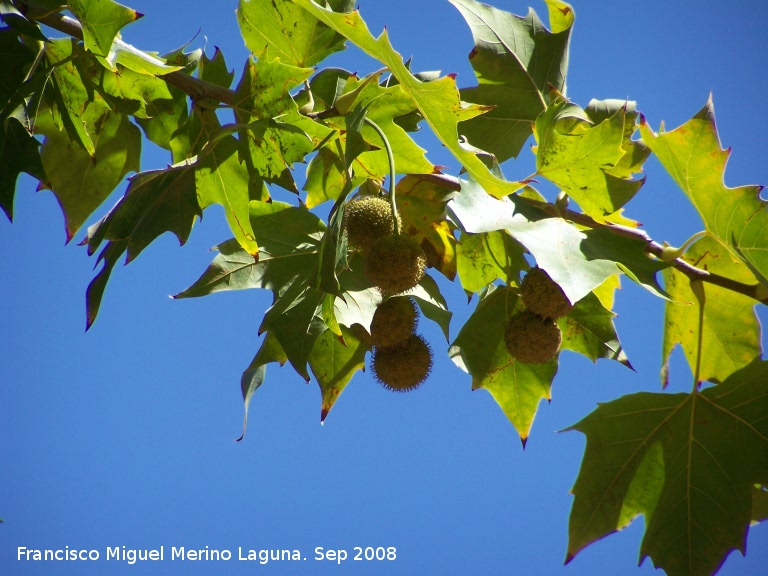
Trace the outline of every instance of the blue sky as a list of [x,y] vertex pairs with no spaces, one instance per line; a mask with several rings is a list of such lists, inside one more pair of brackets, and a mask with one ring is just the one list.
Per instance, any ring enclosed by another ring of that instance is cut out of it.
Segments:
[[[115,269],[97,323],[85,334],[84,294],[94,261],[74,242],[66,247],[61,213],[51,193],[34,193],[34,183],[22,178],[16,196],[15,223],[0,222],[0,410],[0,573],[17,575],[80,574],[401,574],[566,576],[656,573],[649,562],[636,569],[643,520],[585,550],[564,568],[571,486],[577,475],[585,439],[577,432],[557,434],[601,403],[626,393],[659,389],[663,303],[627,281],[618,296],[616,325],[636,373],[604,360],[596,364],[564,352],[550,405],[542,403],[525,452],[511,425],[486,391],[471,392],[470,379],[447,359],[445,337],[426,321],[420,329],[438,353],[432,377],[415,393],[397,396],[377,386],[368,372],[356,375],[324,424],[319,425],[320,397],[316,383],[305,384],[290,368],[268,368],[268,380],[254,397],[246,440],[237,444],[243,413],[238,379],[259,345],[258,326],[271,296],[253,291],[180,301],[168,299],[195,280],[212,258],[209,248],[231,236],[219,208],[209,209],[183,249],[171,235],[163,236],[128,267]],[[690,118],[713,95],[722,143],[734,148],[725,177],[728,186],[768,182],[764,137],[768,126],[762,103],[767,88],[763,26],[768,22],[768,5],[761,2],[577,1],[568,86],[568,96],[583,106],[592,98],[634,99],[655,130],[662,119],[670,129]],[[476,83],[465,56],[472,47],[471,35],[457,11],[444,0],[360,1],[361,13],[376,34],[386,25],[396,50],[414,57],[414,69],[456,72],[461,87]],[[247,56],[234,17],[236,2],[140,1],[128,4],[147,16],[124,30],[125,40],[147,50],[170,51],[198,34],[192,46],[219,47],[238,75]],[[627,210],[656,240],[679,244],[701,225],[669,177],[651,160],[646,186]],[[768,525],[751,528],[746,559],[732,553],[719,574],[745,576],[761,574],[768,560]],[[46,563],[16,561],[17,547],[99,549],[102,561]],[[298,549],[308,561],[261,564],[236,561],[238,549]],[[166,561],[135,564],[103,560],[106,547],[165,549]],[[236,558],[228,562],[168,561],[172,547],[230,549]],[[458,287],[442,283],[443,292],[455,304],[452,337],[472,310]],[[354,547],[396,547],[396,561],[352,561]],[[366,74],[378,67],[349,48],[330,63]],[[691,379],[681,354],[674,354],[671,391],[687,391]],[[456,163],[426,134],[421,134],[430,159],[456,173]],[[509,179],[529,175],[533,155],[524,149],[519,162],[505,164]],[[316,547],[347,550],[351,558],[341,564],[314,560]],[[149,149],[143,159],[144,168],[163,167],[169,158]],[[497,7],[525,14],[525,2],[497,1]],[[544,2],[532,5],[545,18]]]

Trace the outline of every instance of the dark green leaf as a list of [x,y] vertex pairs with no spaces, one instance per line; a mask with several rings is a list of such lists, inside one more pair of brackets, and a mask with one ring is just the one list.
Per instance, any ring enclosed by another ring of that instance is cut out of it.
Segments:
[[586,452],[573,491],[575,497],[571,513],[567,562],[589,544],[628,525],[638,514],[645,514],[646,531],[641,546],[641,560],[648,556],[671,576],[702,576],[714,574],[732,549],[745,551],[747,530],[751,519],[754,485],[768,482],[768,418],[768,363],[756,361],[732,375],[718,386],[690,394],[632,394],[602,405],[570,429],[580,431],[587,436]]
[[449,0],[460,12],[472,30],[475,46],[470,54],[470,61],[478,79],[478,86],[461,90],[462,100],[495,107],[490,112],[459,124],[459,133],[467,137],[471,144],[495,155],[499,162],[517,156],[530,135],[533,121],[548,106],[550,85],[559,91],[564,91],[568,59],[568,48],[574,11],[565,2],[549,2],[553,32],[548,31],[532,9],[524,18],[472,0]]
[[40,144],[24,127],[16,118],[9,118],[4,122],[0,122],[0,206],[10,220],[13,220],[13,208],[16,183],[19,173],[25,172],[42,181],[46,180],[45,172],[40,157],[39,148]]
[[561,348],[571,350],[581,354],[594,361],[600,358],[612,359],[631,368],[629,361],[617,336],[613,320],[616,315],[607,309],[603,305],[595,294],[590,293],[576,304],[571,312],[565,317],[558,320],[563,337]]

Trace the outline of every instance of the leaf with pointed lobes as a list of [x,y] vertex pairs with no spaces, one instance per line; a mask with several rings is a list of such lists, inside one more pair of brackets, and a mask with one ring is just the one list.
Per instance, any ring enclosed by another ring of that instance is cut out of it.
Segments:
[[308,285],[316,279],[318,252],[321,240],[326,228],[323,221],[303,207],[296,207],[280,202],[254,202],[250,205],[250,220],[260,246],[260,251],[258,260],[241,247],[234,238],[215,247],[218,253],[202,276],[185,290],[173,298],[201,297],[218,292],[259,288],[272,290],[275,300],[295,284]]
[[103,242],[107,242],[105,249],[99,256],[97,264],[104,260],[104,265],[89,286],[86,296],[87,327],[91,326],[96,319],[105,287],[117,260],[127,251],[126,264],[136,258],[148,245],[165,232],[173,232],[181,245],[185,244],[191,232],[195,219],[202,216],[195,189],[194,168],[182,165],[162,170],[145,172],[132,177],[127,191],[105,217],[88,229],[88,233],[82,244],[88,244],[88,254],[93,254]]
[[[240,0],[237,10],[237,16],[241,34],[250,52],[259,53],[267,46],[272,53],[280,58],[283,62],[297,66],[306,67],[314,66],[331,54],[345,48],[344,38],[290,0],[274,0],[270,2],[259,0]],[[342,13],[352,10],[353,3],[348,0],[331,0],[327,4],[331,9]]]
[[552,103],[536,120],[534,131],[536,139],[537,173],[552,181],[578,203],[582,210],[596,220],[601,221],[621,208],[633,197],[644,183],[643,179],[633,181],[630,169],[616,168],[629,151],[625,149],[627,112],[625,107],[617,109],[614,114],[595,125],[586,119],[584,112],[579,109],[574,117],[574,106],[563,99]]
[[765,484],[768,479],[768,418],[768,363],[757,360],[729,376],[719,385],[689,394],[641,393],[629,395],[599,406],[596,410],[569,429],[584,433],[587,439],[585,455],[573,490],[574,500],[570,518],[567,563],[586,546],[626,526],[639,514],[644,514],[646,529],[640,548],[641,561],[647,557],[670,576],[709,576],[714,574],[732,550],[745,551],[755,484]]
[[444,178],[440,175],[419,175],[409,174],[397,183],[397,203],[398,211],[402,218],[403,229],[420,243],[426,254],[428,265],[435,268],[450,280],[454,280],[456,273],[456,240],[451,226],[446,219],[446,204],[459,191],[455,180]]
[[360,325],[355,325],[350,328],[346,327],[341,327],[342,335],[338,336],[330,330],[325,331],[317,340],[309,357],[309,364],[312,372],[317,380],[321,393],[321,423],[323,423],[348,383],[356,372],[364,369],[366,353],[370,350],[370,344],[366,343],[366,334]]
[[458,123],[475,117],[489,110],[488,106],[470,105],[463,103],[453,77],[446,76],[434,81],[424,82],[415,77],[405,65],[401,56],[392,48],[386,30],[376,39],[372,36],[367,26],[357,11],[346,14],[338,14],[320,6],[311,0],[294,0],[292,1],[344,36],[366,53],[382,62],[397,78],[400,86],[413,100],[416,106],[435,134],[466,168],[469,174],[479,181],[487,191],[497,197],[503,197],[520,188],[520,184],[503,180],[493,174],[475,154],[464,149],[459,143]]
[[103,58],[107,66],[114,68],[114,63],[108,62],[113,43],[121,28],[143,16],[134,10],[110,0],[69,0],[67,3],[68,7],[82,24],[84,44],[86,49]]
[[600,358],[605,358],[614,360],[632,369],[631,365],[618,338],[613,320],[616,315],[604,306],[593,292],[576,303],[571,313],[557,321],[563,336],[561,350],[568,349],[583,355],[595,362]]
[[522,307],[515,289],[503,287],[499,288],[492,285],[464,325],[448,351],[453,362],[472,376],[472,390],[487,389],[517,431],[525,447],[541,399],[551,400],[551,385],[558,368],[557,356],[547,363],[534,365],[520,362],[511,357],[504,341],[504,335],[510,316]]
[[547,1],[552,32],[547,29],[532,8],[524,18],[472,0],[450,0],[463,16],[472,31],[475,45],[468,57],[478,79],[478,86],[461,90],[462,100],[494,107],[486,114],[461,123],[458,130],[473,145],[494,154],[500,162],[517,156],[532,133],[532,124],[550,101],[550,86],[561,92],[565,89],[569,42],[574,17],[572,8],[564,2]]
[[248,367],[243,373],[241,379],[241,387],[244,403],[244,415],[242,433],[235,441],[239,442],[243,440],[246,432],[249,408],[254,393],[264,382],[266,375],[266,364],[275,362],[282,366],[287,362],[287,358],[279,343],[272,333],[268,332],[265,337],[258,351]]
[[657,135],[650,129],[643,118],[640,124],[640,133],[644,141],[696,208],[704,223],[707,230],[731,247],[757,272],[763,284],[768,284],[768,236],[764,233],[768,225],[768,215],[765,202],[759,196],[762,186],[751,185],[729,188],[724,184],[724,173],[730,149],[722,150],[716,128],[713,103],[711,99],[690,121],[671,131],[665,133],[662,125]]
[[[699,381],[722,382],[731,374],[749,364],[762,355],[761,328],[755,310],[756,300],[710,283],[703,285],[705,300],[702,305],[692,292],[689,278],[673,268],[664,271],[665,285],[672,299],[666,303],[664,324],[662,377],[664,387],[668,384],[669,358],[676,345],[680,344],[692,371],[696,369],[698,357]],[[747,284],[755,284],[757,280],[747,266],[722,243],[713,237],[704,237],[693,244],[683,257],[684,261],[713,273]]]
[[64,132],[59,130],[48,114],[38,117],[38,131],[46,136],[40,155],[47,178],[45,186],[53,191],[60,205],[65,218],[66,237],[68,243],[92,212],[102,204],[127,173],[140,170],[141,132],[124,115],[114,113],[99,95],[95,94],[94,99],[81,115],[82,124],[95,142],[92,155]]

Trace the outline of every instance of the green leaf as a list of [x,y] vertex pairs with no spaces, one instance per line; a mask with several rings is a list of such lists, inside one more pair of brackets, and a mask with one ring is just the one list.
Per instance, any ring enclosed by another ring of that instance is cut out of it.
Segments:
[[82,25],[85,48],[93,53],[106,59],[109,57],[113,42],[120,29],[143,15],[111,0],[68,0],[67,5]]
[[508,353],[504,340],[504,334],[508,319],[520,305],[516,290],[508,288],[493,289],[480,301],[476,309],[464,325],[448,352],[454,363],[471,374],[473,390],[484,388],[489,391],[517,431],[525,447],[540,400],[551,398],[551,383],[557,371],[557,357],[546,364],[531,365],[516,361]]
[[283,366],[288,359],[274,336],[268,332],[265,337],[260,348],[252,361],[241,377],[241,390],[243,395],[244,405],[244,416],[242,434],[236,441],[242,441],[245,435],[247,424],[249,407],[252,397],[255,392],[264,382],[266,371],[266,364],[276,362]]
[[[310,67],[318,63],[331,54],[344,49],[344,38],[314,17],[289,0],[274,0],[270,2],[255,0],[240,0],[237,11],[237,15],[241,33],[246,45],[251,52],[260,53],[265,47],[285,63],[303,67]],[[347,0],[330,0],[331,9],[346,12],[352,8]]]
[[410,95],[418,109],[435,134],[465,167],[470,175],[474,178],[491,194],[498,197],[503,197],[520,188],[520,184],[504,181],[493,174],[477,156],[460,145],[457,124],[486,112],[488,107],[463,104],[453,77],[448,76],[429,82],[423,82],[410,73],[401,56],[392,48],[386,30],[376,40],[371,34],[358,12],[338,14],[319,6],[310,0],[292,0],[296,4],[301,6],[348,39],[369,55],[379,60],[394,74],[403,90]]
[[578,302],[567,316],[559,319],[558,323],[563,336],[561,350],[567,349],[581,354],[594,361],[600,358],[605,358],[614,360],[632,369],[630,363],[617,336],[613,320],[616,315],[608,309],[606,309],[595,294],[591,293]]
[[732,549],[745,552],[747,530],[750,522],[754,483],[765,484],[768,479],[768,418],[768,363],[756,361],[733,374],[718,386],[690,394],[631,394],[602,405],[568,430],[579,430],[587,436],[586,452],[573,491],[575,497],[571,513],[567,562],[589,544],[628,525],[636,515],[644,514],[646,529],[640,550],[641,560],[648,556],[671,576],[701,576],[714,574]]
[[550,86],[561,92],[565,89],[570,34],[574,17],[572,8],[564,2],[548,2],[553,32],[548,31],[533,10],[524,18],[472,0],[449,0],[461,13],[472,31],[475,44],[469,58],[478,79],[478,86],[461,90],[462,100],[493,106],[493,110],[481,116],[461,123],[459,130],[474,146],[492,153],[500,163],[511,157],[516,157],[531,134],[533,121],[547,107]]
[[313,374],[317,380],[320,388],[322,397],[321,406],[321,422],[323,422],[348,383],[357,371],[364,369],[365,363],[365,356],[370,347],[355,336],[355,331],[345,327],[342,330],[342,337],[338,336],[330,330],[325,331],[317,340],[309,357],[309,364]]
[[214,203],[223,205],[228,223],[238,241],[252,256],[258,256],[259,249],[249,217],[249,203],[251,199],[258,198],[259,189],[254,190],[246,167],[240,163],[238,156],[238,140],[228,136],[205,148],[201,153],[196,163],[195,180],[199,205],[203,210]]
[[328,328],[323,316],[323,306],[327,294],[304,283],[296,282],[277,298],[264,317],[259,332],[270,331],[281,345],[289,361],[296,371],[309,383],[310,378],[307,369],[307,363],[316,341]]
[[[699,337],[702,339],[700,352],[699,381],[721,382],[734,372],[748,365],[762,353],[760,324],[755,312],[755,300],[730,290],[708,283],[704,283],[703,326],[699,327],[702,308],[691,289],[689,278],[674,268],[668,268],[664,274],[666,286],[672,300],[667,302],[665,310],[662,375],[664,386],[668,384],[668,368],[669,358],[676,345],[681,345],[692,371],[696,370]],[[748,284],[754,284],[756,279],[744,263],[734,257],[728,248],[714,238],[704,237],[693,244],[684,255],[683,260],[709,272]]]
[[293,120],[304,118],[297,114],[297,107],[289,92],[311,76],[313,69],[296,67],[281,63],[277,58],[270,60],[265,49],[256,61],[248,59],[240,82],[237,88],[235,102],[235,114],[238,124],[251,125],[249,129],[240,132],[240,154],[246,161],[247,167],[269,182],[277,183],[290,191],[299,193],[290,173],[291,166],[313,150],[313,144],[308,135],[286,117],[276,122],[276,118],[293,112]]
[[459,278],[464,289],[468,294],[479,292],[489,284],[499,279],[511,283],[519,271],[529,266],[523,255],[526,250],[502,229],[478,234],[462,233],[457,249],[457,265]]
[[583,211],[599,221],[618,210],[636,194],[645,180],[632,180],[628,171],[616,170],[616,166],[627,152],[623,146],[625,142],[626,108],[620,108],[612,115],[593,126],[583,122],[574,123],[570,103],[563,101],[552,103],[536,120],[534,133],[537,141],[537,173],[552,181],[578,203]]
[[448,309],[447,303],[441,293],[437,284],[432,277],[427,274],[416,287],[404,294],[413,298],[424,316],[433,321],[440,327],[448,342],[450,341],[449,330],[452,314]]
[[645,142],[696,208],[708,230],[736,252],[757,271],[763,283],[768,283],[768,237],[765,233],[768,222],[768,215],[765,209],[766,203],[759,198],[760,186],[745,186],[730,188],[724,185],[724,170],[731,150],[722,150],[715,124],[714,109],[711,99],[691,120],[669,132],[664,132],[662,126],[656,135],[643,119],[640,125],[640,133]]
[[112,45],[109,56],[107,60],[110,69],[114,71],[118,65],[137,73],[149,76],[161,76],[182,69],[182,65],[169,65],[165,59],[154,53],[150,53],[140,50],[116,37]]
[[121,66],[114,72],[104,69],[100,71],[100,81],[105,97],[110,103],[115,111],[125,114],[145,119],[151,117],[168,115],[174,113],[174,106],[173,97],[166,82],[156,77],[138,73]]
[[125,116],[113,112],[97,93],[94,99],[83,112],[80,119],[85,130],[93,139],[95,146],[91,155],[79,143],[71,140],[66,132],[61,131],[49,120],[38,119],[39,132],[46,135],[41,152],[41,160],[47,176],[47,185],[54,192],[64,214],[67,239],[69,241],[89,216],[110,194],[128,172],[140,170],[141,133]]
[[18,119],[11,117],[0,123],[0,206],[11,221],[13,220],[13,208],[16,184],[19,173],[24,172],[42,181],[46,178],[39,151],[40,144],[34,137],[30,135]]
[[[111,246],[98,260],[105,260],[105,265],[91,283],[105,286],[116,260],[127,251],[126,264],[138,256],[141,251],[163,233],[170,232],[175,234],[181,245],[185,244],[190,234],[196,217],[202,217],[195,189],[194,170],[188,166],[178,166],[162,170],[143,172],[131,178],[128,189],[125,194],[103,219],[89,229],[87,239],[89,254],[93,254],[105,239]],[[94,322],[100,306],[103,291],[89,288],[87,295],[87,328]]]

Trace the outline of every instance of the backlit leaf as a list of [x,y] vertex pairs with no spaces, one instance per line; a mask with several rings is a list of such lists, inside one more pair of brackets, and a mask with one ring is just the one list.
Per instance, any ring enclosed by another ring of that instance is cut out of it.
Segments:
[[525,249],[503,230],[498,230],[478,234],[462,233],[457,249],[457,259],[458,275],[464,290],[470,293],[478,292],[497,279],[510,283],[515,282],[516,272],[527,268],[528,264],[523,256]]
[[[289,0],[275,0],[268,2],[257,0],[240,0],[237,11],[237,15],[241,33],[249,50],[259,54],[267,46],[272,54],[280,58],[283,62],[302,67],[309,67],[315,65],[334,52],[344,49],[344,39],[330,28]],[[342,12],[351,9],[349,0],[332,0],[328,3],[333,9]]]
[[502,197],[520,188],[520,184],[504,181],[493,174],[477,156],[460,145],[457,124],[486,112],[488,107],[462,103],[454,78],[447,76],[434,81],[424,82],[415,77],[405,65],[401,56],[392,48],[386,30],[375,40],[357,11],[346,14],[337,14],[316,4],[310,0],[292,0],[298,5],[304,8],[355,44],[362,50],[386,65],[397,78],[402,89],[411,96],[420,112],[435,134],[466,168],[469,174],[479,182],[485,190],[497,197]]
[[510,356],[504,341],[504,334],[509,317],[520,307],[516,291],[509,288],[497,288],[481,300],[476,309],[464,325],[449,350],[449,355],[456,364],[471,374],[473,390],[484,388],[489,391],[519,434],[524,446],[527,440],[538,406],[542,399],[551,399],[551,383],[557,371],[557,357],[545,364],[532,365],[519,362]]
[[[756,302],[751,298],[709,283],[704,284],[703,325],[699,328],[701,306],[690,287],[690,278],[673,268],[668,268],[664,274],[666,288],[672,299],[666,303],[665,313],[663,347],[663,382],[666,387],[669,358],[674,348],[680,343],[692,371],[696,366],[699,352],[698,345],[700,334],[702,339],[700,354],[699,380],[721,382],[731,374],[749,364],[762,353],[760,324],[754,309]],[[682,259],[713,274],[718,274],[748,284],[756,283],[754,276],[743,262],[735,258],[725,246],[713,238],[705,237],[692,244]]]
[[113,41],[121,28],[141,17],[142,15],[131,9],[110,0],[68,0],[67,4],[82,25],[85,48],[106,59],[109,56]]
[[758,272],[762,282],[768,284],[768,235],[764,232],[768,226],[768,214],[765,208],[765,202],[759,198],[760,186],[742,186],[730,189],[724,182],[724,170],[731,150],[722,150],[715,124],[714,109],[711,99],[696,115],[683,125],[669,132],[664,132],[662,126],[656,135],[643,120],[640,126],[640,132],[645,142],[696,208],[708,231],[730,246]]
[[317,380],[321,391],[321,422],[323,422],[354,374],[365,367],[365,356],[370,347],[357,338],[354,330],[344,327],[340,338],[330,330],[325,331],[317,340],[309,358],[309,364],[313,374]]
[[558,324],[561,330],[563,339],[561,350],[567,349],[581,354],[594,361],[600,358],[605,358],[613,360],[632,368],[616,333],[613,319],[617,315],[606,309],[595,294],[589,294],[576,304],[571,312],[566,316],[558,320]]

